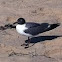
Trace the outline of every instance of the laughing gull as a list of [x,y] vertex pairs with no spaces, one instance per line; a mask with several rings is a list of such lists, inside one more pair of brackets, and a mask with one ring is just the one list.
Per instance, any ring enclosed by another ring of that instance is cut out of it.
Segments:
[[26,22],[24,18],[20,18],[17,20],[18,21],[13,24],[16,24],[17,23],[16,28],[17,32],[28,37],[28,44],[26,44],[26,46],[29,45],[30,41],[30,37],[32,37],[44,32],[51,30],[55,28],[61,24],[59,23],[52,24],[46,23],[40,23],[42,24],[38,23],[30,22]]

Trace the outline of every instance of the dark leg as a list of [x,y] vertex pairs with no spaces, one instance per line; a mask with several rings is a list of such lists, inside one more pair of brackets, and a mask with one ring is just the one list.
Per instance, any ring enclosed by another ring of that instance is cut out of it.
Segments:
[[29,48],[30,40],[29,36],[28,38],[28,41],[25,48]]
[[26,46],[27,49],[29,46],[30,40],[29,36],[27,41],[26,39],[27,42],[22,44],[21,46]]

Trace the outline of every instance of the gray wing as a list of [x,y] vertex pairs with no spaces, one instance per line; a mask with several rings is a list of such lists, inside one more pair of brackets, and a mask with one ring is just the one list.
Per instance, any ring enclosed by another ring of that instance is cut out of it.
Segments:
[[32,35],[37,35],[38,34],[46,31],[49,25],[48,23],[42,23],[42,24],[37,26],[26,29],[24,32]]
[[31,28],[36,27],[41,25],[37,23],[27,22],[26,25],[27,28]]

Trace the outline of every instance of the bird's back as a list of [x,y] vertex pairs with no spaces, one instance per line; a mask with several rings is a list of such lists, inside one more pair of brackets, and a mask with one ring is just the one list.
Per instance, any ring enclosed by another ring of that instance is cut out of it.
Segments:
[[30,28],[29,28],[23,32],[28,33],[34,35],[36,35],[43,32],[48,28],[49,24],[47,23],[44,23],[40,24],[35,24]]
[[41,25],[39,23],[27,22],[26,25],[27,28],[31,28],[36,27]]

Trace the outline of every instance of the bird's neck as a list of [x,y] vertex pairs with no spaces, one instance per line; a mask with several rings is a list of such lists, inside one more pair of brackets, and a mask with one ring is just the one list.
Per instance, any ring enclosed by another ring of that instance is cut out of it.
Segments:
[[25,24],[21,24],[23,25],[19,24],[15,26],[17,27],[15,28],[23,28],[27,25]]

